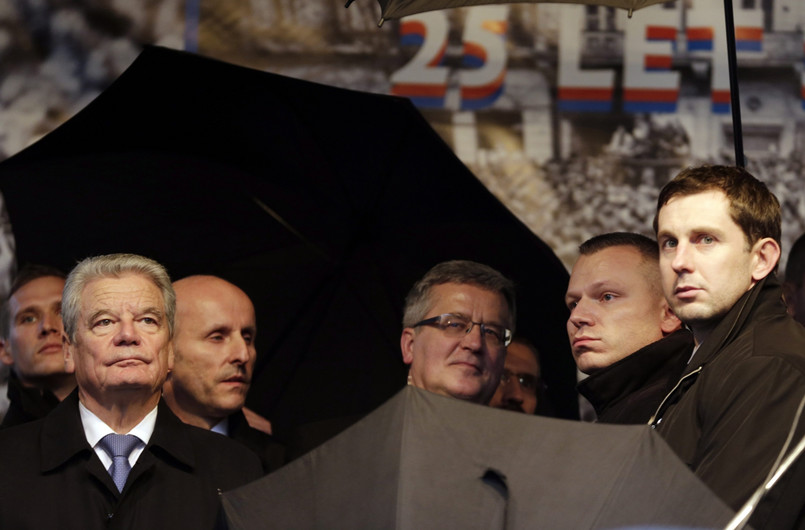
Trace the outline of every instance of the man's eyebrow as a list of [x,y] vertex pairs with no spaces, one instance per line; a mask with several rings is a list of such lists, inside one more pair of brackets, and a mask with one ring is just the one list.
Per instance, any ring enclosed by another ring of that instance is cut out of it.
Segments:
[[14,315],[16,317],[23,314],[28,313],[33,313],[40,312],[40,310],[34,305],[28,305],[18,310]]
[[111,315],[112,314],[110,310],[108,309],[99,309],[89,315],[87,319],[88,322],[92,322],[102,315],[107,314]]
[[143,309],[138,310],[136,314],[137,317],[148,315],[153,315],[161,319],[163,318],[165,314],[163,310],[155,306],[151,306]]

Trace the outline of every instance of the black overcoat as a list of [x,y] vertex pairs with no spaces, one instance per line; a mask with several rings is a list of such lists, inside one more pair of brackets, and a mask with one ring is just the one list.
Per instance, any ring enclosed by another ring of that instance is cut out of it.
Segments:
[[45,419],[0,431],[0,528],[17,530],[54,528],[83,530],[102,529],[160,529],[183,530],[213,528],[219,520],[220,494],[262,476],[260,462],[251,451],[226,437],[182,423],[161,401],[153,435],[132,470],[123,491],[119,493],[100,460],[86,440],[79,414],[77,392],[73,392]]

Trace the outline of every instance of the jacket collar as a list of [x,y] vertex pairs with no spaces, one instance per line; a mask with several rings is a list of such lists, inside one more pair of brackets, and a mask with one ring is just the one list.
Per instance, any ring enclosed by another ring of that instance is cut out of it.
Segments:
[[730,344],[743,330],[752,316],[762,310],[764,314],[772,314],[786,311],[782,302],[782,291],[780,283],[773,273],[762,279],[743,295],[739,299],[716,326],[706,341],[704,341],[694,355],[683,375],[690,373],[712,361],[724,347]]
[[692,333],[682,329],[647,346],[601,370],[594,373],[579,383],[578,390],[593,406],[599,415],[611,405],[626,396],[642,388],[651,381],[665,373],[672,375],[668,371],[673,366],[665,366],[670,363],[677,366],[675,376],[678,376],[684,365],[684,361],[679,361],[680,356],[687,352],[686,360],[693,345]]
[[83,429],[78,409],[78,390],[76,389],[59,404],[43,421],[42,435],[40,440],[42,457],[41,468],[42,473],[50,471],[62,465],[72,458],[85,454],[90,454],[93,450],[88,444]]
[[[48,472],[64,464],[71,459],[78,457],[90,458],[94,451],[87,442],[78,408],[78,390],[76,389],[43,420],[41,444],[42,453],[41,472]],[[161,458],[169,458],[183,467],[194,468],[196,465],[192,442],[187,431],[189,427],[182,423],[170,410],[163,400],[160,400],[154,432],[141,458],[145,457],[149,451]],[[151,460],[146,457],[145,462]]]
[[196,460],[194,454],[193,445],[187,430],[196,428],[185,424],[173,413],[164,401],[160,400],[158,407],[158,411],[155,429],[147,448],[151,450],[155,455],[172,459],[182,466],[191,469],[196,467]]
[[786,309],[782,299],[782,290],[779,280],[772,274],[761,280],[741,297],[722,319],[705,342],[697,350],[677,384],[664,399],[650,420],[651,425],[655,425],[660,422],[665,412],[691,388],[706,365],[714,360],[723,349],[731,343],[748,326],[756,323],[755,315],[761,318],[773,317],[785,314]]

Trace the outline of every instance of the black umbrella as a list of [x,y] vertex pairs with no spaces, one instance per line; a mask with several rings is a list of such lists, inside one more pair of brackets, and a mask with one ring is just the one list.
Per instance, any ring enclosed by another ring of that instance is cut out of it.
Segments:
[[7,201],[20,262],[44,262],[68,268],[87,255],[123,251],[145,254],[165,263],[174,279],[192,273],[216,273],[242,286],[254,299],[258,315],[258,363],[248,404],[273,421],[279,433],[299,423],[367,413],[395,393],[406,380],[399,347],[403,299],[409,287],[430,267],[443,259],[472,259],[489,264],[517,281],[520,298],[519,329],[541,349],[553,403],[560,416],[573,417],[576,413],[575,370],[564,331],[567,314],[563,301],[568,274],[553,252],[496,200],[456,157],[408,100],[335,88],[266,73],[164,48],[147,48],[117,81],[72,119],[24,151],[0,164],[0,189]]
[[[598,5],[626,9],[631,17],[634,10],[665,2],[671,0],[378,0],[381,10],[381,16],[378,26],[388,19],[396,19],[422,12],[460,7],[490,4],[519,3],[564,3]],[[732,0],[724,0],[730,87],[730,97],[733,126],[733,131],[736,166],[745,167],[745,161],[743,149],[742,130],[740,107],[739,88],[737,76],[737,61],[733,5]],[[349,7],[354,0],[347,0],[345,6]]]
[[278,471],[222,496],[227,519],[231,530],[271,529],[435,528],[488,529],[492,528],[571,530],[602,528],[720,528],[730,520],[731,511],[679,460],[661,438],[648,426],[603,425],[535,417],[478,406],[409,387],[345,432]]

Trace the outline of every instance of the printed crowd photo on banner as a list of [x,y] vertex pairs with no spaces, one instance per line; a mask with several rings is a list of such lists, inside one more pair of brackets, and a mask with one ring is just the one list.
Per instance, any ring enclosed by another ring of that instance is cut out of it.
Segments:
[[[703,163],[734,163],[724,6],[707,0],[680,0],[639,9],[629,18],[625,9],[563,4],[508,4],[435,11],[387,21],[378,28],[379,6],[374,0],[356,0],[349,8],[316,0],[177,0],[86,3],[70,0],[56,4],[22,0],[0,11],[3,56],[0,62],[0,158],[9,157],[71,117],[122,73],[146,43],[186,50],[245,66],[336,86],[409,98],[473,173],[569,266],[580,242],[597,233],[623,229],[650,234],[658,188],[684,166]],[[748,169],[768,184],[783,203],[783,264],[792,241],[805,230],[805,201],[801,174],[805,153],[805,4],[797,0],[748,0],[734,7],[744,146]]]

